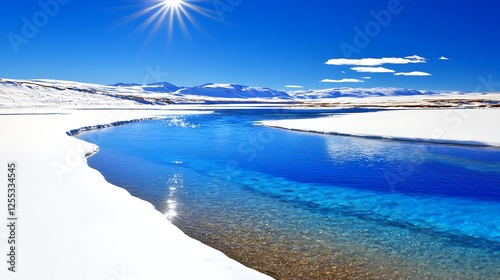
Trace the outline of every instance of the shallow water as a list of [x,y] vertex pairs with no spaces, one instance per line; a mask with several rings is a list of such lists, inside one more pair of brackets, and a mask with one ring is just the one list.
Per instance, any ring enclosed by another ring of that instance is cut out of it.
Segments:
[[322,116],[345,111],[249,110],[227,110],[211,115],[175,117],[86,133],[78,137],[100,145],[101,151],[89,160],[89,164],[103,173],[107,180],[152,203],[186,233],[265,273],[283,279],[444,279],[500,279],[500,150],[369,139],[295,132],[258,126],[253,123],[260,120]]

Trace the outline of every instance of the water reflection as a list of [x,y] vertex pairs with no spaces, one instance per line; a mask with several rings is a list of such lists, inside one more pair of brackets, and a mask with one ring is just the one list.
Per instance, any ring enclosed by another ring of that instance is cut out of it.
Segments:
[[168,116],[164,118],[160,124],[165,127],[173,127],[192,128],[197,128],[200,126],[197,124],[193,124],[186,120],[186,117],[182,116]]
[[177,216],[177,204],[178,206],[176,195],[178,191],[179,188],[182,187],[183,183],[183,179],[181,174],[175,174],[174,176],[167,181],[167,185],[169,192],[168,196],[166,200],[166,208],[164,212],[164,215],[170,220]]
[[326,139],[326,144],[327,152],[334,162],[339,163],[343,163],[355,161],[381,161],[382,158],[386,158],[390,156],[393,147],[382,141],[375,141],[352,137],[330,137]]

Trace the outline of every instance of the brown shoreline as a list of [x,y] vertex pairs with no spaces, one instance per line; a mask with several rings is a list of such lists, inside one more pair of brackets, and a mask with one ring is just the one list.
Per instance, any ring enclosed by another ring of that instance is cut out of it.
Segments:
[[[377,279],[411,279],[411,275],[421,274],[422,270],[416,271],[407,265],[386,259],[383,263],[370,263],[366,261],[350,257],[340,249],[319,251],[305,252],[295,248],[292,240],[274,240],[261,232],[252,232],[247,229],[220,230],[219,226],[209,223],[202,225],[196,225],[191,222],[183,222],[178,219],[173,223],[191,237],[224,253],[234,260],[268,275],[276,279]],[[429,273],[425,279],[438,279]],[[408,271],[397,270],[397,267],[406,267]]]

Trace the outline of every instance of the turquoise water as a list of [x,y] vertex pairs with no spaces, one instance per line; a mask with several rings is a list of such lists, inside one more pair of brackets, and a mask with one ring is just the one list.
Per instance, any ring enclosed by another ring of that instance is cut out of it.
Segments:
[[[274,243],[281,254],[299,253],[297,259],[306,256],[327,270],[335,264],[349,260],[371,273],[372,278],[400,278],[500,279],[500,150],[369,139],[295,132],[257,126],[254,121],[274,119],[311,117],[340,113],[344,111],[250,110],[226,110],[210,115],[168,117],[164,120],[146,122],[82,134],[79,138],[98,144],[102,150],[89,160],[89,164],[100,171],[110,182],[123,187],[134,195],[149,201],[182,229],[205,242],[220,243],[221,249],[254,246],[253,250],[268,253]],[[278,262],[281,267],[294,264]]]

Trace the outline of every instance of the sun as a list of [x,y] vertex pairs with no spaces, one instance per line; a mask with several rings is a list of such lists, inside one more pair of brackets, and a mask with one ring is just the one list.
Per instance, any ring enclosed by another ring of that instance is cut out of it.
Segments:
[[145,31],[148,27],[153,26],[149,36],[148,40],[152,38],[158,31],[164,27],[166,27],[168,31],[168,36],[171,37],[176,26],[180,27],[185,35],[189,35],[188,24],[196,28],[201,31],[201,27],[196,21],[194,15],[199,14],[207,17],[214,18],[211,10],[192,3],[193,2],[204,2],[209,0],[146,0],[144,8],[122,20],[119,24],[124,24],[142,17],[146,19],[135,31],[141,32]]
[[168,8],[179,8],[186,3],[182,0],[164,0],[163,3],[164,6]]

